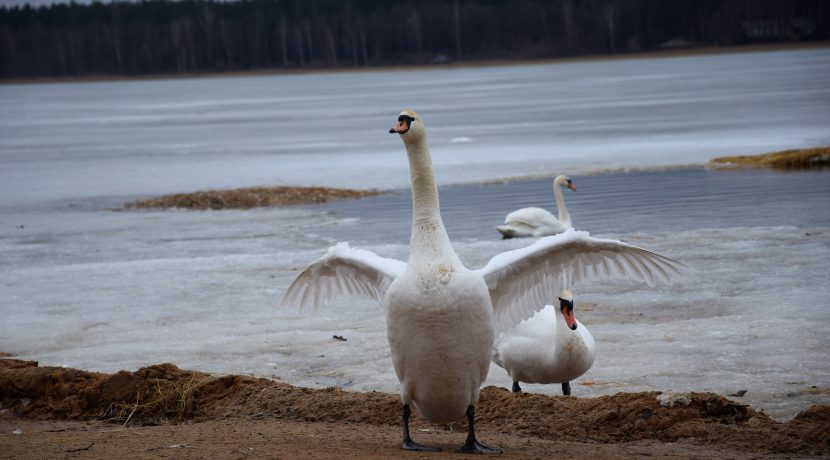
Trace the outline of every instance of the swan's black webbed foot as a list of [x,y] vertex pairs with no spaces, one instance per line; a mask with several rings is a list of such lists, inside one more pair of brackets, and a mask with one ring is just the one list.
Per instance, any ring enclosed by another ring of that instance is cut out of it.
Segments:
[[513,384],[512,388],[512,392],[517,393],[521,392],[522,391],[518,381],[514,381]]
[[478,442],[475,436],[474,420],[475,416],[475,409],[474,405],[469,405],[466,413],[469,427],[468,436],[463,446],[456,451],[462,453],[481,454],[486,454],[501,453],[501,450],[488,447]]
[[417,451],[422,451],[437,452],[441,451],[441,448],[423,445],[413,442],[410,436],[408,423],[411,412],[410,408],[408,404],[404,404],[402,412],[403,424],[403,441],[401,447],[406,450]]
[[487,454],[502,453],[502,451],[498,449],[491,448],[480,443],[474,439],[471,441],[468,439],[463,446],[456,450],[456,451],[460,453],[477,454]]
[[418,451],[435,452],[439,452],[443,450],[438,447],[427,446],[422,444],[415,443],[411,440],[404,440],[401,446],[403,450]]
[[560,385],[562,385],[562,389],[563,395],[571,395],[571,390],[569,382],[564,382]]

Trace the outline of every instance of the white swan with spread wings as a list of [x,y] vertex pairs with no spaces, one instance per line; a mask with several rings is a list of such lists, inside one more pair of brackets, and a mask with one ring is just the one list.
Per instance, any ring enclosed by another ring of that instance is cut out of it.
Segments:
[[458,451],[472,453],[499,452],[478,442],[475,436],[474,419],[480,386],[488,372],[496,333],[507,330],[540,309],[559,292],[582,281],[611,278],[625,278],[654,285],[658,281],[667,283],[680,272],[682,265],[674,260],[619,241],[594,238],[587,233],[570,230],[560,235],[542,238],[528,247],[499,254],[480,270],[470,270],[463,265],[452,248],[441,218],[437,191],[423,120],[415,111],[402,111],[390,133],[398,133],[406,148],[411,174],[413,209],[412,230],[408,263],[390,259],[340,243],[301,272],[285,293],[282,304],[319,307],[345,295],[357,295],[376,299],[386,307],[387,331],[395,371],[400,381],[403,419],[403,448],[414,450],[440,450],[412,442],[409,431],[410,403],[426,418],[435,422],[451,422],[466,416],[469,423],[467,441]]

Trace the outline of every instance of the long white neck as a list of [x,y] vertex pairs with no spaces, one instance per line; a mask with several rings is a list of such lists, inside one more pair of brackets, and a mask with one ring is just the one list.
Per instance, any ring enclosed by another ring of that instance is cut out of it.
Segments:
[[435,181],[428,145],[425,134],[419,143],[405,143],[409,161],[412,189],[413,213],[409,263],[414,264],[425,263],[460,262],[453,250],[441,218],[437,187]]
[[558,210],[558,218],[561,223],[567,227],[571,227],[571,219],[565,204],[564,197],[562,192],[561,187],[558,182],[554,181],[553,188]]

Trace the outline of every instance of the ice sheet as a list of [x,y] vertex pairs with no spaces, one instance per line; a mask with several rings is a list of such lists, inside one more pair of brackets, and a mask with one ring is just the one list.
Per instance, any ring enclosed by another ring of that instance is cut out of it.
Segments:
[[747,154],[830,143],[830,88],[825,81],[830,69],[830,49],[815,50],[476,68],[190,79],[150,80],[64,84],[0,85],[0,206],[54,199],[122,195],[147,195],[203,189],[283,183],[362,187],[402,187],[408,185],[407,163],[401,160],[399,140],[386,132],[402,108],[414,108],[427,122],[438,179],[444,184],[518,175],[705,162],[716,155]]

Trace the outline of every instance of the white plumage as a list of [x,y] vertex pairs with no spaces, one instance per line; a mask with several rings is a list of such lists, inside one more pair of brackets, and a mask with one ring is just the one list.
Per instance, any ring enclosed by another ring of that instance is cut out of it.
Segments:
[[[562,383],[565,394],[570,394],[569,382],[587,372],[593,364],[595,356],[595,341],[586,327],[573,316],[573,294],[567,289],[560,297],[560,307],[548,305],[530,318],[519,323],[515,328],[498,336],[495,342],[493,360],[496,364],[505,369],[514,382],[513,391],[520,391],[519,382],[545,384]],[[570,328],[564,314],[569,306],[574,329]]]
[[508,214],[505,219],[504,224],[496,227],[504,238],[525,237],[537,237],[553,235],[563,232],[573,227],[570,216],[566,207],[561,189],[563,185],[572,190],[577,191],[572,181],[566,175],[558,175],[553,182],[553,188],[558,210],[558,218],[545,209],[537,207],[530,207],[519,209]]
[[629,279],[653,286],[658,282],[670,285],[672,278],[680,275],[685,266],[674,260],[635,246],[616,240],[596,238],[583,231],[569,230],[563,234],[541,238],[529,246],[495,255],[479,272],[485,277],[490,293],[498,332],[506,331],[523,320],[528,318],[563,290],[587,281],[607,279]]
[[408,430],[409,404],[413,403],[422,415],[434,422],[450,422],[468,416],[470,431],[463,452],[488,452],[493,451],[475,441],[473,419],[480,386],[488,373],[496,331],[507,330],[537,311],[559,291],[577,282],[612,277],[628,278],[652,284],[656,281],[669,282],[682,266],[676,261],[624,243],[593,238],[584,232],[570,231],[560,236],[543,238],[529,247],[499,254],[480,270],[468,270],[455,254],[441,219],[438,198],[423,121],[417,113],[408,110],[401,112],[393,132],[400,134],[407,151],[412,183],[413,209],[412,231],[408,263],[380,257],[368,251],[350,248],[344,242],[330,249],[328,254],[308,266],[289,287],[283,298],[283,305],[316,306],[329,303],[342,295],[358,295],[376,299],[386,307],[387,331],[394,367],[401,384],[401,397],[403,405],[404,448],[421,450],[428,449],[411,441]]
[[380,257],[369,251],[351,248],[347,242],[341,242],[328,249],[328,254],[309,265],[294,281],[285,296],[283,303],[295,304],[313,307],[316,311],[322,304],[329,304],[340,295],[352,295],[372,298],[383,303],[385,294],[393,280],[400,276],[406,268],[407,264],[398,260]]

